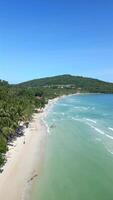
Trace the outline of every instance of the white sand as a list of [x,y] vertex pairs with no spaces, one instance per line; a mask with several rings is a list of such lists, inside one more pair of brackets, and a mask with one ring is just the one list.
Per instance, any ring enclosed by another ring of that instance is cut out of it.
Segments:
[[[1,174],[0,175],[0,200],[23,200],[27,192],[26,191],[33,179],[35,179],[38,174],[38,168],[40,157],[41,150],[43,141],[44,141],[47,135],[47,129],[42,119],[48,112],[52,107],[54,103],[59,99],[57,98],[54,100],[49,101],[49,103],[45,108],[43,113],[38,114],[34,114],[33,119],[30,124],[28,128],[25,130],[25,136],[20,137],[14,142],[14,146],[13,147],[9,147],[9,150],[6,155],[7,157],[7,161],[3,169],[4,169],[3,173]],[[25,145],[24,142],[24,138],[25,140]]]

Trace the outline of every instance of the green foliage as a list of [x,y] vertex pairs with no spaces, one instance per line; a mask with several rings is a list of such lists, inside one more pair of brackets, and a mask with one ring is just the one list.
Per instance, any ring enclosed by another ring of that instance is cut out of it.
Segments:
[[19,86],[30,87],[30,88],[37,87],[49,88],[56,89],[63,87],[69,89],[67,88],[79,90],[83,92],[86,91],[84,92],[101,93],[113,93],[113,83],[109,83],[95,79],[82,77],[78,76],[64,75],[60,76],[50,77],[38,79],[26,82],[19,84]]
[[39,89],[35,89],[20,87],[11,86],[5,83],[0,84],[0,165],[1,167],[5,160],[5,159],[4,155],[7,149],[7,143],[17,136],[17,131],[19,124],[19,122],[23,121],[26,124],[30,120],[33,113],[36,108],[39,108],[44,107],[45,103],[45,99],[43,96],[43,91],[42,91]]
[[2,166],[4,164],[5,160],[5,153],[7,149],[7,144],[6,139],[2,136],[0,136],[0,166]]

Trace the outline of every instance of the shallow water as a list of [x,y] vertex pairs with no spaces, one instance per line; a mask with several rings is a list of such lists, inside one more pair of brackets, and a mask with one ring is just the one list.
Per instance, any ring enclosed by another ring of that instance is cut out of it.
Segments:
[[40,175],[37,180],[32,190],[31,199],[34,200],[102,200],[113,200],[113,95],[97,95],[79,95],[67,97],[62,99],[54,106],[49,114],[45,119],[49,127],[48,137],[46,146],[45,157],[42,170]]

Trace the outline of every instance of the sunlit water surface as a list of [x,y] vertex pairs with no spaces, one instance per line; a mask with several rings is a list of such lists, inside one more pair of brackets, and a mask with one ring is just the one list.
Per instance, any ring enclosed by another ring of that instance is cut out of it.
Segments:
[[91,95],[82,95],[70,96],[62,99],[54,106],[49,114],[45,119],[49,127],[48,137],[46,145],[45,156],[43,167],[40,177],[38,177],[34,187],[33,187],[31,196],[31,200],[113,200],[113,95],[97,95],[93,94]]

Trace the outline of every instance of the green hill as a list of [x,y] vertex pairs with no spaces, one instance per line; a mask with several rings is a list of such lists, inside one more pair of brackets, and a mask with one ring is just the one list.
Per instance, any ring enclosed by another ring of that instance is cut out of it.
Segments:
[[89,92],[106,93],[113,93],[113,83],[110,83],[98,80],[98,79],[89,78],[78,76],[66,75],[62,75],[60,76],[49,77],[45,78],[37,79],[25,82],[18,84],[18,86],[30,87],[34,87],[55,88],[72,88],[78,90],[82,92]]

